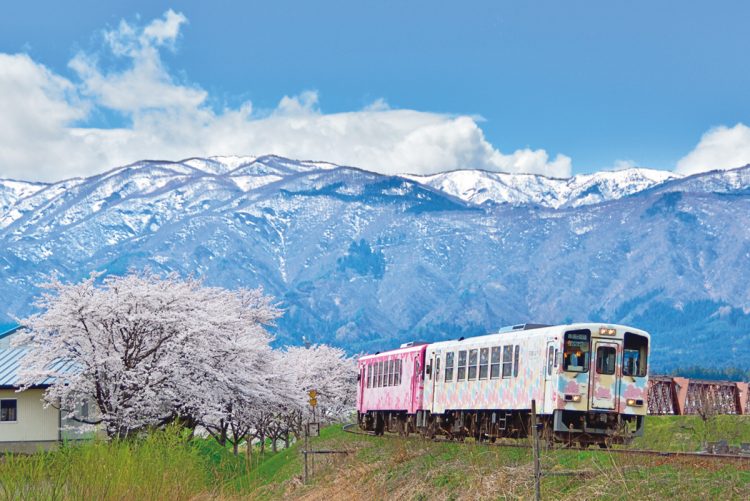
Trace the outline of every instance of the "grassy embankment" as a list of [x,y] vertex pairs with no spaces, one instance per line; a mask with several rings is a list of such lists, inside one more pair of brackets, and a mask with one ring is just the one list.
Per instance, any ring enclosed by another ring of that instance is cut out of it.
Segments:
[[[0,499],[249,499],[390,499],[505,499],[530,498],[533,494],[531,451],[527,449],[486,447],[482,445],[428,442],[415,437],[406,440],[352,435],[342,432],[340,427],[329,427],[313,442],[316,448],[350,450],[350,456],[318,456],[312,484],[301,485],[302,460],[297,446],[261,458],[256,454],[250,465],[243,456],[237,458],[211,441],[196,440],[189,444],[177,433],[158,433],[141,442],[93,443],[64,448],[60,451],[30,456],[6,456],[0,466]],[[542,479],[543,499],[701,499],[750,499],[750,461],[741,461],[621,455],[598,450],[582,451],[555,450],[542,452],[543,469],[550,473],[576,473],[572,475],[548,475]],[[750,442],[750,417],[721,416],[706,427],[700,419],[691,417],[649,417],[646,435],[633,446],[666,450],[698,450],[703,441],[725,439],[731,443]]]

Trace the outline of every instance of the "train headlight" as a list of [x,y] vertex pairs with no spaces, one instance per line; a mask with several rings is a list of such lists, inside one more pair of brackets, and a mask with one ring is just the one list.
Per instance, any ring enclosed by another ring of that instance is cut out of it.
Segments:
[[564,400],[568,402],[572,402],[576,403],[581,401],[581,395],[573,395],[567,394],[564,396]]
[[612,328],[608,328],[603,326],[601,328],[600,326],[599,334],[602,335],[612,336],[616,335],[616,329]]
[[627,399],[626,404],[627,402],[627,406],[642,406],[643,404],[643,400],[639,399]]

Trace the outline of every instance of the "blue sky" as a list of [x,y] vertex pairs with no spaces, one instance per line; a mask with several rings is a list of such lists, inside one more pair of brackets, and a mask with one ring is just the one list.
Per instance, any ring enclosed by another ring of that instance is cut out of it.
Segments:
[[[516,2],[342,2],[130,2],[116,5],[105,2],[14,2],[4,5],[0,33],[0,73],[5,65],[5,85],[28,89],[43,69],[54,82],[40,84],[49,106],[24,108],[53,118],[54,126],[36,138],[34,124],[19,132],[16,119],[0,126],[13,129],[14,143],[0,146],[0,175],[44,179],[91,173],[139,154],[173,158],[201,154],[260,154],[271,152],[362,165],[373,170],[422,172],[471,167],[565,175],[629,165],[693,172],[714,167],[729,168],[750,162],[750,39],[747,35],[750,6],[748,2],[598,2],[568,1]],[[133,90],[128,76],[156,84],[139,88],[145,102],[157,91],[175,98],[142,106],[114,96],[113,81]],[[152,23],[172,19],[177,30],[143,44],[143,35]],[[49,145],[50,156],[22,154],[8,149],[26,143]],[[323,123],[336,133],[296,135],[290,132],[300,120],[317,132]],[[111,41],[140,39],[139,49],[117,49]],[[81,135],[109,147],[87,151]],[[171,131],[148,147],[156,129]],[[203,123],[199,130],[182,130],[188,121]],[[215,138],[197,145],[196,136]],[[230,141],[228,129],[242,131]],[[76,141],[53,137],[56,132]],[[373,122],[388,123],[373,130]]]

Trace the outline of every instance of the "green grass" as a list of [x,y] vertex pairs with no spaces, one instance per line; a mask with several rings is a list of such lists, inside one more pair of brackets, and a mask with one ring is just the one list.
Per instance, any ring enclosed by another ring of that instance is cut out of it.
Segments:
[[[406,440],[352,435],[334,430],[320,439],[319,447],[356,450],[356,454],[331,460],[317,473],[310,486],[290,485],[272,492],[276,498],[351,499],[526,499],[533,497],[532,456],[530,449],[489,447],[479,444],[437,443],[415,438]],[[592,448],[586,451],[568,450],[542,450],[542,469],[547,473],[542,480],[543,498],[564,500],[609,499],[750,499],[750,461],[741,463],[729,460],[624,455]],[[661,448],[665,450],[695,449],[700,446],[704,430],[692,430],[704,422],[692,417],[648,417],[646,433],[635,446],[641,448]],[[726,439],[731,443],[747,441],[750,421],[745,417],[721,416],[711,424],[710,440]],[[686,428],[691,430],[688,438],[683,438]]]
[[635,440],[632,446],[651,449],[669,451],[698,451],[703,449],[704,443],[725,440],[731,445],[737,446],[741,443],[750,443],[750,416],[741,416],[719,415],[704,421],[698,416],[647,416],[644,436]]
[[[142,439],[109,442],[97,441],[65,445],[58,450],[26,456],[6,455],[0,461],[0,500],[68,500],[89,499],[108,500],[287,499],[304,498],[330,500],[339,499],[523,499],[533,497],[532,458],[530,449],[489,447],[483,445],[433,442],[416,437],[404,439],[346,434],[339,425],[321,429],[321,437],[312,439],[312,448],[346,450],[352,454],[316,456],[310,484],[302,485],[303,462],[300,443],[280,452],[259,454],[257,448],[249,461],[244,452],[237,456],[211,439],[188,439],[185,433],[178,429],[155,432]],[[549,473],[578,473],[564,476],[546,475],[542,481],[543,498],[564,500],[607,499],[750,499],[750,463],[694,458],[683,459],[621,455],[593,449],[588,451],[548,450],[542,452],[542,469]],[[735,444],[750,441],[750,421],[748,417],[722,416],[706,424],[697,417],[647,417],[646,434],[633,446],[669,450],[695,450],[707,438],[711,441],[723,439]]]

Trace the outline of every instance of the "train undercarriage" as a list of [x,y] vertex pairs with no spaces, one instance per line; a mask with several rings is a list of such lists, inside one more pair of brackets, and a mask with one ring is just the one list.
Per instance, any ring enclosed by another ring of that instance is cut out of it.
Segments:
[[[427,411],[419,411],[415,414],[408,414],[402,411],[372,411],[358,414],[359,427],[363,430],[373,432],[377,435],[382,435],[386,432],[407,436],[414,433],[418,433],[429,439],[439,436],[452,440],[462,441],[469,437],[479,442],[494,442],[500,438],[524,438],[529,436],[531,428],[531,414],[528,410],[494,411],[448,411],[443,414],[432,414]],[[565,411],[557,410],[551,415],[537,415],[537,421],[541,439],[551,444],[557,443],[570,446],[583,447],[596,444],[602,447],[630,442],[634,437],[642,435],[645,416],[626,415],[614,413]]]

